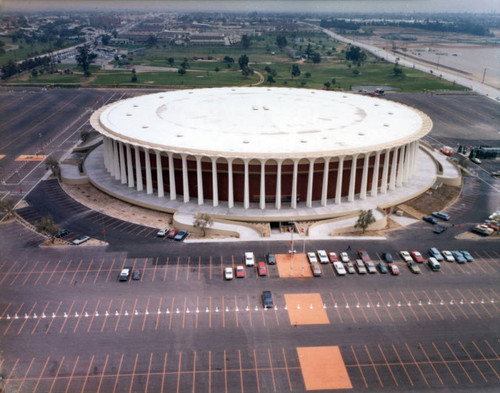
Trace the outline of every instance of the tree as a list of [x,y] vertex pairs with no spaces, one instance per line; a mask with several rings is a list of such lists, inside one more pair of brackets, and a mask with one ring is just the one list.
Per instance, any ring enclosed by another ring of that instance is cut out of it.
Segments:
[[136,83],[138,81],[137,74],[135,68],[133,68],[131,72],[132,72],[131,82]]
[[330,82],[325,82],[324,85],[327,91],[330,87],[331,85],[331,83]]
[[167,61],[171,67],[173,66],[175,61],[173,57],[169,57],[167,60]]
[[278,35],[276,39],[276,43],[279,48],[281,49],[285,48],[288,44],[286,37],[283,35]]
[[246,76],[247,76],[253,73],[253,71],[249,66],[249,59],[247,55],[245,54],[241,56],[240,57],[238,60],[239,65],[243,75]]
[[301,72],[299,66],[297,64],[293,64],[292,67],[291,73],[292,77],[297,77],[301,75]]
[[321,56],[319,52],[313,52],[311,56],[311,59],[314,64],[317,64],[321,62]]
[[181,68],[178,69],[178,73],[181,75],[185,75],[186,73],[186,69],[181,67]]
[[310,72],[306,72],[305,75],[306,78],[311,78],[311,76],[312,76]]
[[110,41],[111,37],[111,36],[106,34],[101,37],[102,43],[104,45],[108,45]]
[[267,80],[268,83],[272,84],[276,82],[272,75],[268,75]]
[[89,45],[85,44],[85,45],[78,47],[77,50],[78,53],[76,57],[77,64],[81,67],[84,72],[84,75],[87,77],[91,75],[90,70],[90,64],[94,62],[97,56],[95,53],[90,53],[90,49]]
[[213,225],[213,221],[212,217],[208,214],[204,213],[198,213],[195,215],[195,219],[192,225],[196,228],[198,228],[202,229],[204,238],[206,235],[206,229],[212,226]]
[[241,44],[244,49],[248,49],[249,48],[251,44],[251,40],[249,36],[245,34],[246,35],[242,35],[241,40]]
[[350,47],[346,52],[346,60],[350,60],[354,62],[361,62],[361,63],[365,61],[367,56],[366,53],[356,46],[350,46]]
[[84,143],[88,140],[90,136],[90,132],[87,130],[82,130],[80,133],[80,138],[82,141],[82,143]]
[[403,69],[396,64],[393,69],[393,75],[396,77],[400,77],[404,76],[404,74]]
[[186,69],[186,68],[190,68],[190,66],[188,62],[189,59],[185,57],[181,63],[180,62],[180,67]]
[[359,69],[357,68],[356,68],[351,72],[355,75],[358,76],[360,73]]
[[51,156],[50,156],[46,158],[45,162],[45,166],[46,170],[51,170],[53,175],[57,177],[60,182],[61,178],[61,169],[59,163],[56,159]]
[[55,235],[60,231],[60,227],[56,226],[51,216],[46,216],[41,218],[39,222],[37,222],[35,226],[37,231],[44,234],[48,236],[51,242],[53,243],[55,239]]
[[35,69],[33,69],[31,73],[32,77],[35,77],[35,79],[38,75],[38,71]]
[[307,58],[308,61],[314,52],[312,49],[311,44],[308,44],[307,48],[304,53],[306,54]]
[[147,39],[146,42],[146,46],[151,47],[155,46],[156,45],[158,41],[156,37],[154,35],[150,34]]
[[354,228],[360,228],[362,229],[362,233],[366,233],[365,232],[369,225],[370,225],[376,221],[374,217],[371,209],[369,210],[361,210],[357,221],[355,225],[354,224]]
[[14,216],[15,212],[15,203],[13,199],[9,198],[10,199],[0,200],[0,211],[4,214],[7,219]]

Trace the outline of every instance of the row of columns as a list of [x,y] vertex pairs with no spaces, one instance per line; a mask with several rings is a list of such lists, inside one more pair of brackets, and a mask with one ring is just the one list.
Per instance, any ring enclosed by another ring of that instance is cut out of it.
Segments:
[[[418,151],[418,141],[414,141],[405,145],[373,152],[339,156],[334,204],[341,204],[344,163],[347,156],[352,159],[351,168],[357,168],[358,161],[363,161],[361,184],[359,198],[365,200],[369,191],[371,196],[377,196],[378,192],[382,194],[401,186],[409,180],[415,171]],[[132,145],[103,137],[104,153],[104,164],[109,173],[116,179],[132,188],[136,187],[137,191],[143,191],[143,183],[141,166],[136,164],[136,175],[134,180],[132,160],[132,149],[134,149],[136,163],[140,163],[140,148],[145,152],[146,194],[153,194],[151,163],[150,153],[154,151],[156,159],[156,167],[161,169],[161,162],[162,152]],[[327,156],[324,160],[324,168],[322,182],[321,205],[326,207],[329,177],[329,163],[333,160]],[[180,154],[182,163],[183,201],[190,202],[188,178],[187,154]],[[195,156],[196,162],[198,201],[199,205],[204,205],[202,169],[202,156]],[[312,200],[315,159],[310,159],[309,164],[306,201],[306,207],[312,207]],[[243,159],[244,165],[244,199],[243,204],[245,209],[250,208],[249,177],[249,165],[250,159]],[[233,158],[226,158],[228,166],[228,208],[234,207],[233,179]],[[299,159],[293,159],[293,169],[291,199],[291,206],[294,210],[297,206],[297,184]],[[173,156],[174,152],[167,152],[169,163],[170,200],[176,200],[175,175]],[[217,157],[210,157],[212,166],[213,207],[218,206]],[[283,160],[276,159],[277,165],[276,197],[275,208],[281,209],[281,177]],[[265,161],[261,159],[260,201],[259,208],[265,209],[265,197],[266,193],[265,176]],[[347,199],[350,203],[354,200],[357,171],[351,169]],[[156,170],[158,198],[164,197],[163,176],[163,170]],[[371,190],[367,188],[370,156],[375,155],[372,183]],[[378,187],[380,166],[382,165],[382,178],[380,188]],[[393,152],[391,164],[389,155]],[[383,164],[380,158],[384,154]]]

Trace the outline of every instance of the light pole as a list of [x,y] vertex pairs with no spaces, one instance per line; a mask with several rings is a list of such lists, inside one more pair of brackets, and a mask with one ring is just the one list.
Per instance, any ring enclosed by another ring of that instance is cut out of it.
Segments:
[[290,275],[291,276],[293,276],[293,258],[296,251],[294,249],[293,238],[293,234],[294,230],[295,222],[291,222],[292,224],[289,229],[291,234],[291,242],[290,240],[291,246],[289,252],[291,256]]
[[301,231],[303,234],[303,248],[302,267],[302,271],[301,275],[304,276],[305,264],[305,242],[306,238],[305,229],[303,228],[302,227]]
[[101,225],[103,237],[104,243],[106,243],[106,232],[104,228],[104,209],[102,208],[98,210],[101,214]]

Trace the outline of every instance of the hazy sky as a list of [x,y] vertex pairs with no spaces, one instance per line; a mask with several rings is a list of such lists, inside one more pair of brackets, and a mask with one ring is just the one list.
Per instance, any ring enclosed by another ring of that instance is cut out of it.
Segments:
[[1,10],[12,11],[18,10],[31,11],[54,9],[80,9],[109,10],[128,9],[178,11],[176,10],[217,11],[248,11],[267,12],[285,11],[292,12],[296,11],[313,12],[461,12],[500,13],[500,0],[364,0],[293,0],[289,1],[269,0],[220,0],[216,1],[206,0],[158,0],[154,1],[146,0],[108,0],[104,1],[94,0],[0,0]]

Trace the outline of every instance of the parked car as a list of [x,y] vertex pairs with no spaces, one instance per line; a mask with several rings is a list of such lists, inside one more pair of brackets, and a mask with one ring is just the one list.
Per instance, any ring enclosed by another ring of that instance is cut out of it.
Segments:
[[376,273],[376,269],[375,264],[371,261],[366,261],[365,264],[367,269],[370,274],[374,274]]
[[467,262],[471,262],[475,260],[474,259],[471,254],[467,251],[461,251],[462,254],[467,261]]
[[311,262],[310,264],[311,270],[313,274],[313,276],[318,277],[322,275],[321,269],[319,263],[317,262]]
[[453,154],[453,150],[452,147],[446,146],[442,146],[440,149],[440,151],[444,154],[448,156],[451,156]]
[[433,224],[437,224],[438,222],[434,217],[428,216],[423,216],[422,219],[427,222]]
[[444,258],[442,254],[441,254],[437,248],[433,247],[428,250],[428,254],[432,257],[433,257],[438,261],[440,262],[444,260]]
[[269,265],[275,265],[276,263],[276,258],[275,254],[271,253],[268,253],[267,256],[267,261]]
[[55,236],[57,238],[61,238],[67,236],[69,234],[69,230],[65,229],[61,229]]
[[157,233],[157,237],[165,237],[167,234],[169,230],[168,228],[163,228],[165,229],[160,229]]
[[141,271],[139,270],[134,270],[132,276],[132,280],[140,280],[141,278]]
[[360,250],[358,251],[358,255],[362,260],[364,262],[371,261],[371,259],[369,255],[366,250]]
[[452,255],[456,261],[457,263],[462,264],[466,263],[467,261],[461,252],[457,250],[453,250],[452,252],[451,250]]
[[336,253],[334,252],[328,252],[328,256],[331,263],[333,263],[339,261],[339,260]]
[[423,263],[424,262],[424,258],[423,257],[419,251],[411,251],[410,253],[414,260],[419,263]]
[[377,266],[381,274],[386,274],[388,271],[387,264],[385,262],[381,261],[382,262],[379,262]]
[[420,272],[421,272],[419,267],[418,264],[412,261],[408,263],[408,266],[411,272],[415,274],[420,274]]
[[393,263],[391,263],[387,266],[389,266],[389,269],[392,275],[399,275],[400,273],[400,271],[397,265]]
[[265,309],[274,307],[273,306],[273,299],[271,291],[263,291],[262,294],[262,300],[263,306]]
[[79,245],[83,243],[84,243],[90,239],[90,237],[85,235],[80,235],[80,236],[73,240],[72,243],[75,245]]
[[246,273],[245,268],[243,265],[238,265],[235,267],[236,277],[239,278],[245,278]]
[[313,252],[308,252],[307,255],[309,262],[309,263],[313,264],[311,263],[317,263],[318,261],[316,257],[316,254]]
[[181,230],[175,235],[174,240],[177,241],[183,241],[188,235],[189,234],[187,230]]
[[394,262],[393,261],[393,259],[392,254],[388,253],[384,253],[382,254],[382,258],[385,262],[390,263]]
[[128,281],[129,278],[132,270],[132,267],[124,267],[121,271],[118,278],[119,281]]
[[455,260],[452,253],[451,252],[447,250],[443,250],[442,252],[441,250],[442,256],[443,254],[444,260],[445,260],[449,262],[454,262]]
[[167,234],[167,238],[172,239],[174,239],[177,234],[180,231],[176,229],[170,229]]
[[475,225],[472,229],[472,231],[486,236],[491,236],[489,235],[493,234],[494,230],[485,225]]
[[469,159],[471,160],[471,161],[479,165],[482,163],[480,159],[476,157],[473,157]]
[[341,262],[337,261],[332,263],[334,264],[333,265],[337,274],[340,276],[342,276],[346,274],[346,270],[344,266]]
[[428,264],[431,270],[434,271],[439,271],[441,267],[440,263],[434,257],[430,257],[428,260]]
[[433,228],[433,232],[437,234],[441,234],[442,233],[446,230],[447,230],[448,227],[443,225],[437,225]]
[[404,262],[409,262],[413,261],[413,260],[410,253],[407,251],[400,251],[400,255]]
[[233,278],[233,271],[231,267],[228,267],[224,268],[224,278],[227,280],[232,280]]
[[245,252],[244,254],[244,258],[245,266],[254,266],[255,264],[255,258],[253,252]]
[[329,262],[328,256],[325,250],[318,250],[317,253],[319,260],[320,263],[324,264]]
[[355,273],[355,269],[353,264],[350,261],[346,263],[346,267],[347,271],[349,274],[353,274]]
[[367,272],[364,262],[360,259],[356,259],[356,266],[359,274],[366,274]]
[[442,220],[447,221],[451,218],[450,217],[448,214],[441,212],[432,212],[431,215]]
[[342,262],[346,263],[350,262],[349,256],[348,256],[347,252],[341,252],[340,254],[340,258]]
[[261,276],[267,276],[267,267],[265,263],[261,261],[262,262],[258,262],[257,267],[258,271],[258,275]]

